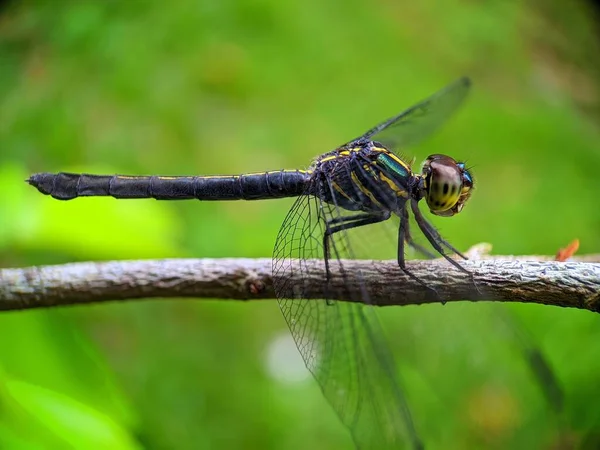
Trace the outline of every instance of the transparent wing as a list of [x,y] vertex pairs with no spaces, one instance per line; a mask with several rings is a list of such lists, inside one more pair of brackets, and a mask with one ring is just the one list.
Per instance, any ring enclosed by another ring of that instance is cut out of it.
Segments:
[[374,140],[380,142],[392,150],[416,145],[435,131],[450,117],[466,98],[471,85],[470,78],[462,77],[426,99],[376,126],[352,142],[359,140]]
[[[330,221],[353,213],[320,201],[315,195],[306,195],[298,198],[283,223],[275,246],[273,264],[274,285],[279,299],[279,304],[299,350],[307,366],[318,382],[324,395],[350,432],[359,449],[381,449],[422,448],[421,444],[415,432],[390,349],[385,341],[382,329],[362,283],[360,273],[352,273],[352,280],[343,263],[354,256],[345,231],[336,232],[330,242],[330,274],[343,278],[344,283],[336,283],[336,288],[328,286],[315,293],[316,285],[323,286],[326,279],[323,249],[323,235]],[[321,181],[315,180],[311,189],[332,189],[324,176]],[[330,298],[346,298],[352,302],[334,302]]]
[[[350,176],[341,158],[341,164],[331,173],[315,175],[306,195],[298,198],[283,223],[276,242],[273,263],[274,285],[281,309],[304,361],[318,382],[325,396],[351,434],[359,449],[423,448],[415,430],[391,352],[369,297],[363,277],[350,263],[350,259],[367,258],[395,259],[397,250],[398,218],[394,217],[386,221],[335,233],[330,243],[329,265],[332,283],[328,283],[324,264],[323,237],[326,231],[349,217],[355,217],[358,212],[341,209],[337,204],[321,202],[325,190],[333,191],[332,180],[341,186]],[[402,365],[415,369],[445,405],[454,405],[445,411],[458,411],[464,408],[465,397],[476,399],[485,395],[490,384],[484,370],[472,362],[473,354],[487,354],[487,349],[481,347],[482,337],[490,332],[484,325],[473,336],[469,322],[451,322],[448,336],[438,333],[443,340],[429,339],[422,340],[409,335],[410,324],[419,323],[427,310],[403,311],[407,326],[395,327],[394,345],[401,348],[404,343],[419,341],[419,351],[403,353]],[[504,320],[507,329],[501,345],[510,341],[525,358],[530,370],[553,410],[559,412],[562,406],[561,387],[536,343],[514,321]],[[469,368],[465,373],[441,370],[442,350],[448,347],[460,347],[460,354],[448,353],[458,367]],[[430,442],[450,425],[437,423],[432,417],[427,427]],[[493,409],[484,405],[480,407],[480,414],[493,414]],[[454,388],[440,390],[440,383],[449,380]],[[439,327],[439,313],[432,316],[432,326]],[[524,380],[515,375],[512,386],[521,386]],[[492,370],[492,380],[500,378],[498,370]],[[469,328],[459,340],[457,330]],[[366,188],[374,190],[377,184],[365,184]],[[337,303],[331,299],[349,299]],[[448,314],[446,309],[443,314],[446,322]],[[359,205],[346,204],[351,209]],[[463,385],[458,396],[458,385]],[[416,226],[413,234],[419,234]],[[440,370],[444,375],[440,381]],[[486,433],[485,427],[479,432]]]

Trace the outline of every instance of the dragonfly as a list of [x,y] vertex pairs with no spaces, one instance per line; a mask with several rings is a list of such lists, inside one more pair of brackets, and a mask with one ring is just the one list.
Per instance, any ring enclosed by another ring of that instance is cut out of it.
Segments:
[[[272,262],[273,282],[279,305],[304,362],[318,383],[325,397],[349,431],[358,449],[423,449],[423,443],[416,430],[393,355],[374,310],[369,292],[360,272],[348,268],[347,261],[356,258],[350,232],[393,220],[397,236],[396,254],[398,266],[407,276],[423,284],[407,267],[405,259],[406,245],[432,257],[432,252],[415,242],[409,226],[411,213],[422,234],[434,250],[463,272],[469,273],[451,256],[466,257],[441,236],[419,209],[419,202],[424,199],[430,212],[437,216],[452,217],[461,211],[473,192],[474,178],[465,163],[443,154],[430,155],[424,162],[420,173],[414,172],[409,164],[399,156],[398,150],[416,145],[439,128],[463,103],[471,87],[470,78],[462,77],[420,102],[370,129],[360,136],[316,158],[306,170],[281,170],[225,176],[135,176],[64,173],[35,173],[27,181],[41,192],[60,200],[91,196],[110,196],[118,199],[151,198],[162,200],[259,200],[292,197],[296,199],[284,220],[276,239]],[[324,287],[316,300],[309,276],[310,261],[323,261],[320,272]],[[334,273],[342,277],[344,283],[328,283]],[[358,287],[349,281],[359,279]]]

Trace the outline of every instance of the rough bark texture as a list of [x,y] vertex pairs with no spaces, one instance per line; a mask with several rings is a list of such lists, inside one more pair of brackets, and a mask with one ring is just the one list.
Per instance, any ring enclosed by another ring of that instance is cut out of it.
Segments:
[[[270,259],[173,259],[70,264],[0,270],[0,310],[16,310],[118,300],[130,300],[146,298],[197,298],[247,300],[276,298],[273,288]],[[344,282],[353,284],[363,280],[368,286],[372,303],[381,306],[419,304],[443,301],[484,300],[536,303],[600,311],[600,256],[579,257],[567,262],[552,261],[550,257],[487,257],[478,253],[476,248],[469,253],[482,259],[460,262],[472,275],[459,271],[443,260],[409,262],[408,266],[413,273],[435,291],[426,288],[403,274],[395,261],[342,261],[347,274],[363,274]],[[322,291],[324,282],[322,261],[308,261],[309,278],[307,282],[316,297]],[[345,281],[335,269],[329,282],[337,284]]]

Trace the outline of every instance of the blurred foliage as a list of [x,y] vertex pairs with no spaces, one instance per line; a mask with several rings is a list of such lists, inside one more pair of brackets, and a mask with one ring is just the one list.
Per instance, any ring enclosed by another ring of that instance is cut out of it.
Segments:
[[[420,161],[429,153],[448,153],[473,165],[478,187],[465,211],[453,220],[433,219],[445,236],[462,249],[485,240],[500,254],[552,254],[576,237],[581,241],[580,253],[600,252],[599,103],[600,74],[598,18],[582,2],[502,1],[397,2],[391,1],[282,2],[275,0],[88,2],[9,1],[0,14],[0,265],[9,267],[83,260],[174,257],[268,256],[290,201],[220,203],[88,200],[61,203],[40,195],[22,181],[31,173],[41,171],[148,174],[217,174],[306,167],[311,160],[466,73],[475,81],[472,97],[456,119],[425,144],[405,154]],[[292,449],[351,448],[351,442],[313,382],[299,366],[275,302],[141,302],[5,314],[0,317],[0,447],[5,448]],[[555,414],[531,376],[521,354],[522,344],[494,304],[450,304],[380,310],[402,371],[418,428],[429,448],[598,448],[600,319],[588,312],[528,305],[510,305],[516,319],[547,356],[566,393],[564,413]]]

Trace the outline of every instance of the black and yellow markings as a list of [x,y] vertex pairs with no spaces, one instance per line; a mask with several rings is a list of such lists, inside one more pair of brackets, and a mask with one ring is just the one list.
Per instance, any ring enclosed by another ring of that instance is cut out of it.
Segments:
[[[114,178],[118,180],[146,180],[151,178],[153,177],[147,176],[132,176],[116,175]],[[163,178],[161,177],[155,177],[158,178]]]
[[[407,199],[409,194],[404,187],[394,180],[390,172],[403,178],[407,178],[413,175],[409,166],[396,155],[383,147],[373,146],[367,150],[373,154],[379,154],[374,161],[362,164],[362,168],[365,172],[367,176],[372,177],[377,183],[382,182],[398,197]],[[338,160],[343,160],[351,155],[365,151],[365,147],[361,146],[338,150],[327,156],[318,160],[319,164]],[[375,196],[373,191],[365,186],[353,169],[350,174],[352,180],[356,188],[370,200],[372,204],[379,208],[386,208]],[[354,197],[354,193],[349,193],[345,190],[336,182],[332,182],[331,184],[336,193],[342,196],[349,201],[357,201]],[[390,176],[386,175],[387,172]]]
[[341,150],[330,156],[320,159],[319,158],[319,162],[326,162],[350,156],[351,153],[356,153],[360,151],[362,149],[358,148],[354,148],[356,149]]
[[346,199],[350,201],[354,201],[339,185],[337,182],[333,181],[330,183],[336,192],[337,193],[341,195]]
[[247,173],[239,175],[222,175],[182,176],[154,176],[150,177],[138,176],[117,176],[118,179],[147,179],[154,178],[160,180],[169,180],[192,179],[215,180],[213,179],[222,180],[226,179],[233,180],[240,179],[241,177],[252,176],[259,176],[294,173],[305,174],[309,174],[313,172],[306,170],[275,170],[277,171],[257,172]]
[[[383,148],[376,148],[374,149],[381,152],[381,154],[377,160],[387,169],[402,177],[407,178],[412,175],[410,166],[393,153]],[[395,192],[396,196],[408,199],[409,195],[405,189],[392,179],[388,177],[381,171],[379,173],[379,178],[389,186],[391,190]]]
[[397,197],[408,198],[408,192],[404,189],[400,187],[392,180],[381,173],[380,172],[379,177],[379,178],[387,184],[388,184],[391,190],[395,193]]
[[220,175],[210,175],[206,176],[202,175],[204,176],[194,177],[189,177],[192,178],[211,179],[236,179],[240,178],[241,175],[232,175],[228,176]]
[[[133,176],[117,175],[113,177],[118,180],[148,180],[153,179],[157,180],[166,181],[179,180],[183,178],[193,178],[193,176],[186,177],[178,176]],[[207,176],[202,178],[208,178]]]
[[447,182],[442,184],[438,182],[433,182],[430,187],[429,194],[430,201],[433,206],[442,210],[452,207],[458,200],[460,196],[457,186],[453,184],[451,187]]
[[371,190],[367,189],[362,183],[359,179],[355,172],[351,172],[351,178],[362,193],[370,199],[373,204],[380,208],[383,208],[383,205],[376,199]]
[[[287,174],[294,173],[305,174],[310,173],[310,171],[304,170],[277,170],[273,171],[259,172],[246,173],[242,175],[237,175],[225,177],[227,178],[234,177],[234,178],[238,178],[241,176],[259,176],[268,175]],[[204,176],[201,178],[205,178]]]
[[[366,172],[379,182],[384,182],[397,197],[408,198],[408,192],[400,186],[393,180],[385,175],[378,166],[377,162],[371,162],[373,163],[362,165]],[[379,170],[374,170],[375,167]]]

